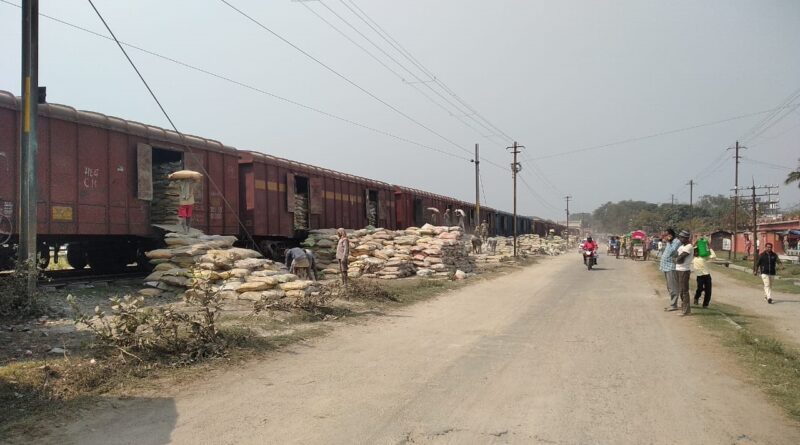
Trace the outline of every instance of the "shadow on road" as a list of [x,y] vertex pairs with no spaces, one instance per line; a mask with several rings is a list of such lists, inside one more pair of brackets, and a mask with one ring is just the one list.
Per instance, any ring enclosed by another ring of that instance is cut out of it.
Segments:
[[[54,432],[48,439],[54,439],[53,443],[110,444],[162,445],[171,443],[171,435],[176,425],[178,416],[174,398],[164,398],[136,397],[122,400],[116,399],[104,400],[96,407],[88,412],[87,416],[73,424],[71,429],[65,432],[67,437],[63,437],[61,431]],[[108,432],[115,431],[114,435]]]

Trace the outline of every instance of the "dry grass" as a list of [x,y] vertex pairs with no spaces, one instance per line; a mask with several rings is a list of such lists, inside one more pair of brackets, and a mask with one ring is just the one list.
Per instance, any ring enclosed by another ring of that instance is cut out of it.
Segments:
[[[800,351],[783,343],[770,334],[774,330],[766,321],[757,316],[744,313],[741,309],[731,305],[715,304],[713,310],[704,311],[697,314],[701,324],[716,332],[721,342],[737,357],[739,361],[766,394],[796,420],[800,421]],[[742,327],[737,329],[729,320],[733,321]]]

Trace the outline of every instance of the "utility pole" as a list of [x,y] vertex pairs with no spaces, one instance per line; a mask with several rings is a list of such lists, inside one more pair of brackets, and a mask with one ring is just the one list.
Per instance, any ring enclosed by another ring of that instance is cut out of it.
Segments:
[[37,182],[36,178],[38,143],[38,104],[39,94],[38,89],[38,0],[22,0],[22,64],[21,69],[22,115],[20,159],[19,246],[18,258],[28,269],[27,291],[29,296],[36,292],[37,242]]
[[569,219],[570,212],[569,211],[569,203],[572,198],[571,194],[564,197],[566,201],[566,219],[567,241],[567,246],[569,247],[570,234]]
[[671,206],[674,207],[674,194],[671,194]]
[[693,218],[693,188],[696,184],[693,179],[690,179],[689,183],[688,184],[690,188],[690,198],[689,202],[690,208],[690,229],[693,233],[694,231]]
[[512,149],[513,160],[511,167],[513,182],[513,244],[514,242],[513,250],[513,254],[516,259],[517,255],[517,184],[517,175],[521,170],[521,166],[517,161],[517,155],[520,153],[519,148],[526,148],[514,141],[513,145],[506,149]]
[[[775,185],[755,186],[754,180],[750,187],[735,189],[731,189],[738,195],[738,191],[750,190],[751,198],[751,208],[752,214],[751,225],[752,223],[751,229],[753,236],[752,242],[754,247],[753,269],[755,270],[756,268],[760,244],[758,240],[757,222],[758,212],[758,207],[759,199],[763,197],[769,197],[768,205],[771,203],[772,195],[777,193],[772,190],[779,188]],[[766,192],[756,192],[760,190],[766,190]]]
[[475,200],[476,204],[475,219],[476,217],[475,225],[476,227],[481,224],[480,213],[480,196],[479,192],[480,188],[480,180],[479,163],[480,165],[479,156],[479,144],[475,143],[475,156],[473,160],[471,160],[475,165]]
[[[735,261],[736,255],[738,222],[737,218],[738,214],[738,194],[739,190],[738,181],[738,174],[740,158],[741,158],[739,154],[740,149],[746,149],[746,147],[740,145],[737,139],[735,146],[735,153],[734,157],[735,161],[735,179],[733,215],[733,226],[732,249],[729,253],[729,259],[731,259],[731,253]],[[732,148],[728,148],[730,151]]]
[[754,181],[754,177],[751,188],[752,194],[752,216],[753,250],[754,253],[753,258],[753,269],[755,272],[757,265],[757,259],[759,255],[759,251],[760,243],[758,242],[757,223],[757,213],[756,189]]

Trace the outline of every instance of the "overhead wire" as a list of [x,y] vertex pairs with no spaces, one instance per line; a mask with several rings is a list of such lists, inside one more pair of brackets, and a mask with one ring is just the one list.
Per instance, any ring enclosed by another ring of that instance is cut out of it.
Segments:
[[493,124],[474,108],[467,103],[433,73],[420,62],[404,47],[362,9],[352,0],[348,1],[356,10],[349,7],[343,0],[338,0],[363,21],[377,34],[391,46],[425,74],[433,80],[438,85],[460,103],[468,110],[488,125],[487,129],[493,130],[507,138],[507,142],[515,139],[513,138]]
[[459,144],[426,125],[394,106],[341,73],[276,32],[252,16],[241,9],[235,6],[229,0],[218,0],[246,19],[291,47],[344,81],[406,119],[452,145],[458,149],[471,154],[471,152]]
[[236,211],[227,199],[223,191],[209,173],[203,164],[200,158],[186,141],[184,133],[180,132],[172,119],[138,68],[119,41],[107,22],[92,0],[87,0],[106,29],[112,37],[123,54],[142,82],[164,116],[180,139],[184,146],[195,160],[195,164],[202,170],[211,185],[219,195],[229,212],[234,215],[241,229],[254,245],[255,249],[261,250]]
[[[402,142],[458,159],[466,161],[470,159],[464,156],[457,155],[451,152],[398,135],[385,130],[379,129],[335,114],[279,95],[263,89],[188,63],[124,41],[117,41],[127,47],[166,61],[179,65],[183,67],[258,93],[272,98],[328,117]],[[40,12],[41,17],[110,41],[115,42],[113,38],[64,20]],[[0,0],[1,3],[20,8],[21,6],[6,0]]]
[[625,144],[683,132],[705,127],[717,125],[724,123],[747,118],[771,112],[777,109],[787,108],[784,106],[735,116],[719,120],[659,132],[647,135],[634,137],[608,143],[590,146],[532,158],[530,160],[541,160],[564,156],[582,152],[597,150]]
[[796,169],[773,163],[762,161],[757,160],[750,158],[742,156],[743,161],[751,163],[765,166],[770,168],[789,171],[795,171]]
[[533,189],[527,181],[524,176],[518,174],[519,178],[523,184],[529,191],[539,202],[553,211],[560,212],[556,207],[547,201]]
[[[362,45],[356,41],[308,5],[307,2],[300,2],[304,7],[343,37],[349,41],[377,62],[405,84],[411,87],[421,94],[430,102],[443,110],[448,115],[454,118],[472,130],[479,135],[483,135],[480,131],[447,108],[424,91],[415,83],[408,82],[402,75],[389,66],[382,60]],[[417,79],[420,83],[425,84],[425,82],[404,66],[357,29],[343,17],[334,11],[324,3],[320,1],[318,2],[322,5],[338,18],[350,27],[379,50],[389,57],[398,65]]]
[[[797,89],[784,99],[778,107],[774,109],[760,121],[752,127],[743,135],[738,139],[744,141],[748,141],[758,136],[754,134],[767,125],[777,117],[781,110],[786,108],[800,96],[800,89]],[[773,122],[771,126],[777,122]]]
[[[766,137],[761,138],[761,140],[756,144],[748,144],[748,147],[758,147],[762,145],[766,141],[773,140],[779,138],[792,131],[800,127],[800,122],[787,128],[779,133]],[[797,112],[797,109],[793,110]]]
[[479,182],[483,199],[483,205],[488,206],[489,206],[485,191],[483,178],[482,177],[482,173],[479,172]]

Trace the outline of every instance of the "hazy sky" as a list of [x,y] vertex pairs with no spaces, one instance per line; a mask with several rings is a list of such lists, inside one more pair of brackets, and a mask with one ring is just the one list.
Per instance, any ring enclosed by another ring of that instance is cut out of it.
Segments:
[[[524,146],[518,199],[520,213],[563,219],[564,195],[572,194],[571,211],[590,211],[605,202],[627,199],[689,202],[689,179],[696,179],[695,195],[728,193],[733,184],[733,161],[724,150],[740,138],[747,147],[740,169],[740,183],[779,184],[783,207],[800,202],[800,188],[781,185],[789,169],[796,167],[800,153],[800,108],[795,111],[757,137],[767,113],[751,115],[777,107],[800,88],[800,1],[675,1],[327,0],[323,1],[229,0],[234,5],[332,69],[320,65],[217,0],[171,1],[94,1],[120,40],[359,124],[455,155],[451,156],[348,123],[129,48],[129,52],[181,131],[215,139],[238,148],[260,151],[355,174],[470,200],[474,199],[474,169],[469,161],[475,143],[480,143],[485,205],[511,210],[510,156],[505,148],[515,139]],[[166,127],[167,123],[114,43],[43,17],[40,21],[40,84],[48,86],[48,101]],[[20,9],[0,2],[0,88],[19,94]],[[106,31],[86,0],[43,0],[40,12],[105,35]],[[408,51],[422,67],[415,66],[355,14],[356,6]],[[572,153],[578,150],[743,116],[748,117],[661,136]],[[319,18],[314,11],[375,56],[380,63]],[[472,108],[467,109],[442,84]]]

